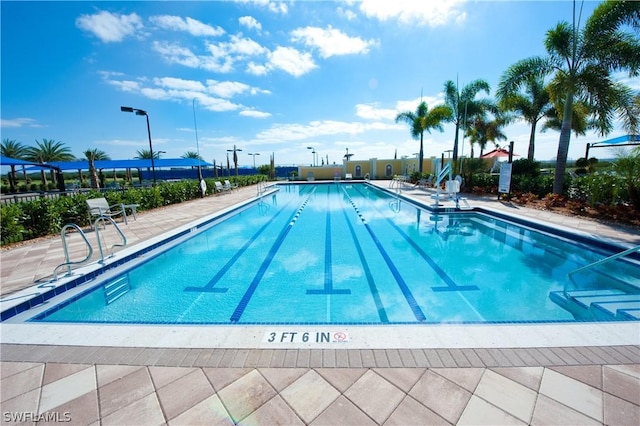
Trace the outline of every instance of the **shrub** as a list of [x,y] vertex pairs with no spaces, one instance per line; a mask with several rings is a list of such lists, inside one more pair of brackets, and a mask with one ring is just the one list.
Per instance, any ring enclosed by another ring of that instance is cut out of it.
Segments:
[[6,205],[0,205],[0,224],[2,231],[1,245],[3,245],[23,241],[25,234],[25,229],[22,223],[24,218],[22,208],[17,204],[8,204]]

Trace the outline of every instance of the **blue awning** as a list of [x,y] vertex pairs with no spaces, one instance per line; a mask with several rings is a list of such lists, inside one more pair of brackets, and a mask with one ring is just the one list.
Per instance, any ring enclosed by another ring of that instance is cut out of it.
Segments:
[[38,165],[38,163],[8,157],[2,156],[0,156],[0,165],[3,166],[27,165],[31,166],[34,165]]
[[[152,168],[151,159],[128,159],[126,160],[98,160],[94,161],[96,169],[131,169]],[[203,167],[210,167],[213,165],[205,161],[191,158],[178,158],[176,159],[155,159],[153,165],[156,169],[165,168],[182,168]],[[89,170],[89,164],[86,159],[81,161],[50,162],[43,165],[28,162],[24,165],[36,166],[31,168],[32,170],[44,167],[51,166],[59,168],[64,171],[75,170]]]
[[599,142],[591,143],[590,146],[593,147],[616,146],[631,145],[640,145],[640,135],[625,135],[603,141]]

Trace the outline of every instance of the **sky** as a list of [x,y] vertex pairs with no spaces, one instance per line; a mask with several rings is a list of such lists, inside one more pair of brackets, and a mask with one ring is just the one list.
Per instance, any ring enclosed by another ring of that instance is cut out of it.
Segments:
[[[398,112],[415,110],[422,98],[431,108],[443,102],[443,86],[448,79],[462,87],[475,79],[486,79],[493,91],[479,96],[492,98],[503,71],[519,60],[544,54],[544,33],[561,21],[572,22],[572,1],[416,1],[412,0],[312,1],[239,0],[187,2],[117,1],[1,1],[1,137],[31,146],[45,138],[61,142],[79,159],[87,149],[98,148],[114,159],[131,159],[149,146],[145,117],[120,111],[121,105],[147,111],[153,148],[163,158],[179,158],[187,152],[198,152],[207,162],[225,163],[230,150],[236,149],[240,166],[268,164],[271,154],[278,165],[340,164],[348,150],[354,160],[412,157],[419,151],[419,142],[411,138],[408,124],[394,122]],[[424,157],[437,156],[453,148],[455,126],[445,123],[443,132],[424,133]],[[499,144],[514,141],[514,152],[526,158],[530,127],[519,121],[503,129],[508,139]],[[551,130],[536,135],[536,160],[556,158],[559,133]],[[584,157],[586,144],[626,134],[618,127],[605,138],[594,133],[572,138],[568,158]],[[590,15],[599,2],[584,1],[583,20]],[[640,79],[619,75],[632,88],[640,91]],[[459,155],[471,155],[467,139],[460,144]],[[590,154],[611,158],[611,150],[601,149]]]

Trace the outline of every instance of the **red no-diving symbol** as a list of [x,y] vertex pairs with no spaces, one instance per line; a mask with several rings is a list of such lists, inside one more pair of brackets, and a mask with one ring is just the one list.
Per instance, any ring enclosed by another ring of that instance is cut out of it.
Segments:
[[342,332],[335,332],[333,336],[335,341],[337,341],[341,342],[346,340],[347,338],[347,337],[346,333]]

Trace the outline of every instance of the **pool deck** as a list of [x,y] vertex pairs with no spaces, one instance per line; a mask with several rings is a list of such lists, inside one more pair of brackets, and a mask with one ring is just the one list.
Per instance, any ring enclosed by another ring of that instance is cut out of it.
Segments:
[[[3,323],[0,327],[0,397],[3,424],[69,421],[73,424],[325,424],[357,425],[374,424],[640,424],[640,322],[621,324],[538,325],[524,324],[515,326],[333,327],[330,331],[321,327],[185,327],[65,326]],[[29,293],[29,288],[46,283],[64,256],[60,237],[43,239],[0,251],[0,294],[6,299]],[[140,244],[255,196],[257,188],[251,187],[141,214],[122,228],[129,245]],[[492,197],[469,197],[470,206],[490,209],[577,232],[628,247],[640,244],[640,233],[633,230],[503,203]],[[290,333],[345,332],[349,342],[289,344]],[[402,195],[430,205],[432,191],[404,185]],[[82,256],[85,247],[74,243],[70,251]],[[282,342],[268,343],[270,333],[275,331]],[[387,189],[388,180],[373,183]]]

